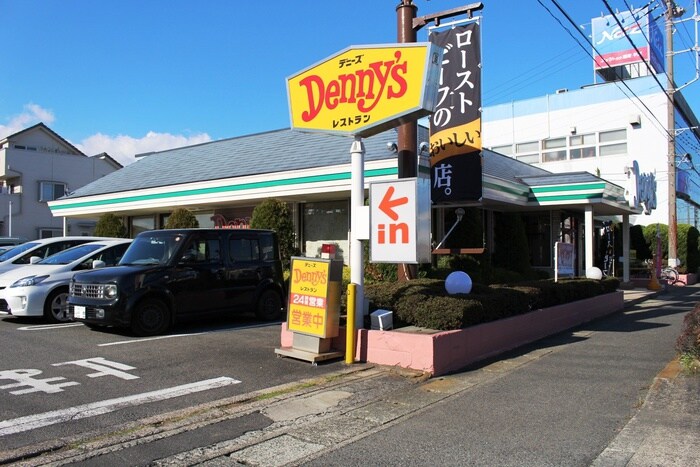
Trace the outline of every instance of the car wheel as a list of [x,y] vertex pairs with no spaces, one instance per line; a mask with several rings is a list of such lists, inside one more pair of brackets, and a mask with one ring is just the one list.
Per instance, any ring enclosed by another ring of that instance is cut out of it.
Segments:
[[140,303],[136,308],[132,316],[131,329],[134,334],[138,336],[151,336],[165,333],[169,329],[170,323],[170,312],[168,308],[162,301],[155,299],[147,299]]
[[45,302],[44,307],[44,317],[49,323],[69,322],[71,319],[68,313],[68,305],[67,301],[68,297],[68,288],[59,288],[50,293]]
[[256,311],[256,316],[259,320],[268,321],[279,319],[282,312],[282,300],[279,294],[275,290],[268,289],[262,293],[258,300]]

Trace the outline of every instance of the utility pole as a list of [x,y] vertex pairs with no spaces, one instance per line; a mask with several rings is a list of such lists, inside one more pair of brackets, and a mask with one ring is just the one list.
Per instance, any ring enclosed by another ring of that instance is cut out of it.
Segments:
[[676,183],[675,116],[674,96],[675,90],[673,58],[674,54],[673,41],[673,19],[682,15],[684,11],[676,7],[674,0],[666,0],[666,7],[665,28],[667,48],[666,53],[667,94],[668,98],[667,108],[668,142],[667,154],[668,160],[668,262],[669,266],[677,266],[677,209]]
[[[412,121],[398,126],[397,148],[398,166],[398,179],[415,177],[417,173],[417,121]],[[412,2],[412,0],[402,0],[400,4],[396,7],[397,15],[397,31],[398,35],[397,40],[400,43],[411,43],[416,42],[417,34],[416,29],[413,28],[413,20],[416,16],[417,7]],[[397,275],[399,281],[405,281],[417,277],[417,266],[413,264],[398,264]]]
[[668,147],[667,149],[668,161],[668,257],[669,265],[676,266],[675,260],[677,256],[677,233],[676,190],[675,149],[675,122],[674,97],[675,87],[673,75],[673,22],[672,22],[674,6],[673,0],[666,0],[667,8],[665,22],[665,29],[667,46],[666,55],[667,90],[668,98],[667,106],[668,134]]

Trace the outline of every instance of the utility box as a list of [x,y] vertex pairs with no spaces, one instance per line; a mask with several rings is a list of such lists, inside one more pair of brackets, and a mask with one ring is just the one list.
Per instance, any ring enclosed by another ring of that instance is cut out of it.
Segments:
[[393,312],[388,310],[378,309],[370,314],[371,324],[371,330],[389,330],[393,328]]

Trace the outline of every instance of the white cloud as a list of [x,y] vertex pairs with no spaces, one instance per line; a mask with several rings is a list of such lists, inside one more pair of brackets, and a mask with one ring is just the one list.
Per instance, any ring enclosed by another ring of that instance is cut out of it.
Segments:
[[55,118],[52,112],[35,104],[31,103],[24,106],[23,112],[11,118],[7,125],[0,124],[0,139],[21,131],[40,122],[50,125],[55,119]]
[[99,133],[91,136],[74,145],[87,155],[91,156],[105,152],[125,166],[135,161],[135,155],[145,153],[175,148],[208,142],[212,140],[208,134],[204,133],[188,136],[149,131],[144,137],[138,138],[124,135],[110,136]]
[[[125,135],[112,136],[99,133],[86,138],[78,143],[71,141],[75,146],[88,156],[93,156],[97,154],[106,153],[124,165],[128,165],[134,161],[137,154],[164,150],[212,141],[208,134],[203,133],[187,136],[149,131],[145,136],[138,138]],[[4,138],[41,122],[50,127],[55,120],[54,113],[36,104],[31,103],[26,105],[21,113],[11,118],[7,125],[0,124],[0,139]]]

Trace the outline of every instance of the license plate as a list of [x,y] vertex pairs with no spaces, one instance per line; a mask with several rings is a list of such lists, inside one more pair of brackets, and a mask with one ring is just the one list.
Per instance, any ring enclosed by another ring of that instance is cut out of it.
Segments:
[[86,307],[82,306],[74,306],[74,318],[79,319],[85,319],[86,317]]

